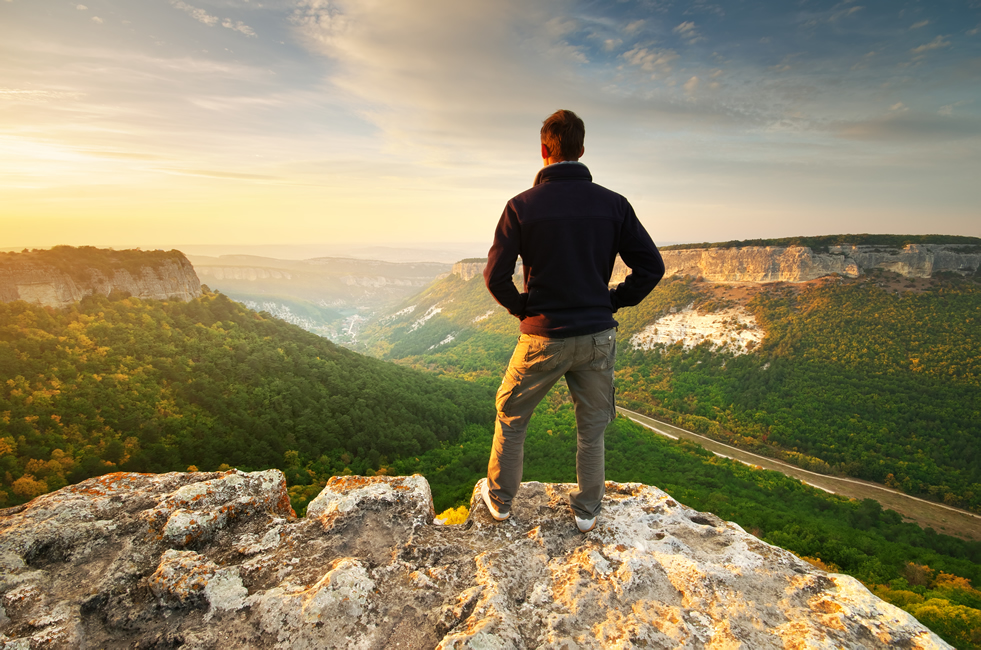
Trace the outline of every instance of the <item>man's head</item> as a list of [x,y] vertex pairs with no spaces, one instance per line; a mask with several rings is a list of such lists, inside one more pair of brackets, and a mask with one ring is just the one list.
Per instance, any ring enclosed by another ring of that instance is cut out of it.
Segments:
[[577,161],[584,153],[583,143],[585,131],[583,121],[574,112],[562,109],[555,112],[544,121],[541,130],[542,158],[547,161],[555,162],[562,161]]

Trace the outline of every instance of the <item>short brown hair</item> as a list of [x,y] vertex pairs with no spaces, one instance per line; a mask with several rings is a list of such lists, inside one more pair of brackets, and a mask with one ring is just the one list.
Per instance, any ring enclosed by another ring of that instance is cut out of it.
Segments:
[[541,130],[541,141],[548,149],[551,157],[566,160],[578,160],[583,149],[585,130],[583,121],[573,111],[563,109],[555,112],[544,121]]

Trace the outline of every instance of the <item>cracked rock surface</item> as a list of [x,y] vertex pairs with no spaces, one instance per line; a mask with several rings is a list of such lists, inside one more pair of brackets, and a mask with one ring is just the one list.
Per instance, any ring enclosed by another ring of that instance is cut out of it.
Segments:
[[85,481],[0,513],[0,648],[548,648],[950,648],[905,612],[878,599],[851,577],[820,572],[786,551],[760,541],[736,525],[682,506],[656,487],[609,483],[598,526],[588,534],[578,533],[566,498],[573,485],[523,483],[507,522],[493,522],[480,500],[478,483],[466,525],[436,526],[428,483],[421,477],[335,477],[309,506],[307,518],[297,519],[290,507],[283,475],[276,470],[250,473],[228,472],[151,475],[118,473]]

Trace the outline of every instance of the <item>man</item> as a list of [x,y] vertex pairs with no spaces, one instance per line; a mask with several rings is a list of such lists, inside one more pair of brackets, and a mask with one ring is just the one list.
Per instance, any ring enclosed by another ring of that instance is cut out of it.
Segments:
[[[480,488],[483,500],[495,521],[507,519],[522,476],[524,436],[533,410],[559,378],[565,376],[574,402],[577,427],[577,489],[570,494],[570,502],[579,530],[586,533],[595,527],[605,489],[604,431],[615,416],[613,380],[617,323],[612,316],[619,308],[637,305],[657,284],[664,275],[664,264],[658,250],[625,198],[594,183],[587,167],[578,161],[584,152],[584,123],[573,112],[561,109],[546,119],[541,129],[541,154],[544,166],[536,176],[532,188],[509,200],[497,227],[484,275],[488,290],[499,303],[520,320],[521,335],[496,398],[497,417],[487,479]],[[608,288],[617,253],[632,271],[615,289]],[[519,293],[512,279],[518,256],[523,262],[524,292]]]

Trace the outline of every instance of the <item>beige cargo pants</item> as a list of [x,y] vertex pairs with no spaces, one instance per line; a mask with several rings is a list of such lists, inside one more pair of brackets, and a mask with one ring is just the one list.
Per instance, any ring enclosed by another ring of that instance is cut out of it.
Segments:
[[615,416],[615,405],[613,380],[616,348],[616,329],[610,329],[599,333],[567,338],[549,338],[524,334],[520,337],[496,397],[497,419],[488,470],[489,496],[500,513],[508,513],[522,478],[524,441],[529,420],[535,408],[558,379],[565,376],[574,403],[577,426],[577,447],[576,464],[578,488],[570,494],[570,505],[578,517],[587,519],[598,515],[605,488],[604,431]]

